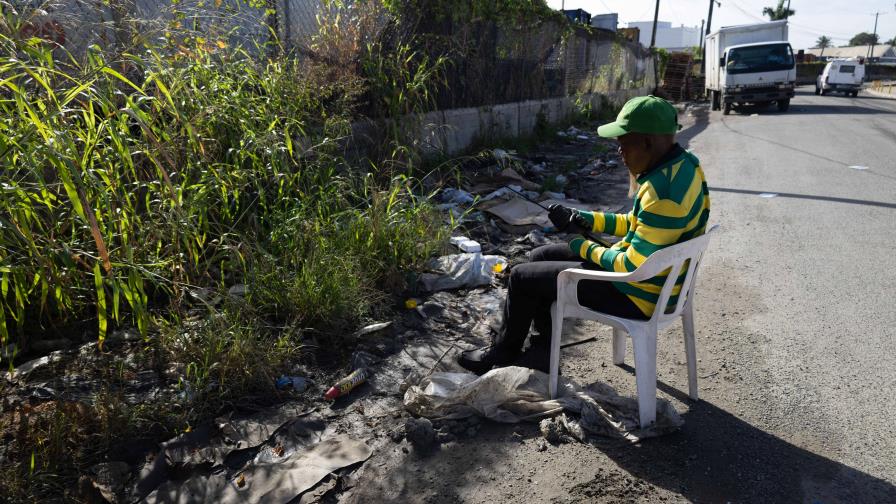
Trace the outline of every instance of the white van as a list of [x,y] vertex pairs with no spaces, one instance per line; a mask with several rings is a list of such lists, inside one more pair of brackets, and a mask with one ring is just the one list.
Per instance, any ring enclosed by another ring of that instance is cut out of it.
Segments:
[[865,67],[863,58],[855,59],[836,59],[828,63],[821,74],[816,78],[815,94],[823,95],[833,91],[842,92],[847,95],[857,96],[865,76]]

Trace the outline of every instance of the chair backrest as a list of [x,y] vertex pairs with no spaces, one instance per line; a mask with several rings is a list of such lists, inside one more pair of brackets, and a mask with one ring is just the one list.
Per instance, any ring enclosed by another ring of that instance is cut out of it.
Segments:
[[[668,269],[668,275],[662,289],[651,321],[661,322],[679,317],[687,301],[691,295],[695,281],[697,269],[707,248],[710,237],[720,225],[714,224],[702,235],[672,246],[667,247],[652,254],[646,260],[638,269],[642,273],[652,277]],[[682,270],[687,264],[687,273],[682,284],[674,310],[668,311],[668,302]]]

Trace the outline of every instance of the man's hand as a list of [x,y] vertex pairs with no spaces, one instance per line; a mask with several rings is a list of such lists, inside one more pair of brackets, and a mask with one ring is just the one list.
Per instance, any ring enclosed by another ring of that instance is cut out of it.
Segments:
[[566,228],[568,232],[579,234],[586,235],[592,231],[590,223],[577,211],[573,211]]
[[572,209],[571,209],[558,204],[553,204],[548,207],[548,217],[556,228],[560,231],[565,231],[570,224],[573,217],[579,214]]

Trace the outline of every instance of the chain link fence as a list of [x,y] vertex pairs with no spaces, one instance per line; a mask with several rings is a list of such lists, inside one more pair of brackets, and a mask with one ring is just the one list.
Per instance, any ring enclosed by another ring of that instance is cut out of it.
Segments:
[[244,0],[182,0],[175,2],[168,0],[7,0],[10,5],[3,10],[14,9],[23,23],[19,35],[39,37],[58,45],[61,61],[70,57],[79,60],[84,58],[89,47],[96,46],[105,51],[131,51],[145,43],[162,43],[177,40],[177,36],[187,33],[202,33],[229,44],[252,48],[256,42],[269,40],[270,24],[276,18],[269,13],[278,10],[252,6]]
[[[215,41],[256,50],[275,39],[283,50],[315,57],[334,48],[314,43],[321,21],[331,30],[356,30],[347,49],[359,54],[370,41],[378,41],[385,50],[408,41],[420,45],[414,50],[432,57],[447,56],[450,62],[445,71],[444,82],[435,93],[434,106],[441,109],[479,106],[590,93],[603,93],[655,86],[654,59],[646,49],[611,32],[566,26],[553,20],[520,24],[481,21],[454,24],[450,21],[431,21],[415,34],[399,33],[384,11],[372,15],[350,5],[339,13],[322,0],[98,0],[11,0],[13,8],[32,13],[22,29],[28,33],[57,43],[75,58],[83,58],[89,46],[96,45],[106,50],[128,51],[145,42],[171,42],[171,36],[180,32],[203,34]],[[338,64],[357,64],[357,59],[346,61]]]

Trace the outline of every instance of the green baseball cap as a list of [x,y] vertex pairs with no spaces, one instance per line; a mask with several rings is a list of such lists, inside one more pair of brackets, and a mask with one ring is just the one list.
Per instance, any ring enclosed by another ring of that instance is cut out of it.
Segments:
[[667,101],[652,95],[632,98],[623,106],[615,121],[601,126],[597,130],[599,136],[609,138],[615,138],[632,132],[650,134],[675,134],[680,128],[677,119],[677,110]]

